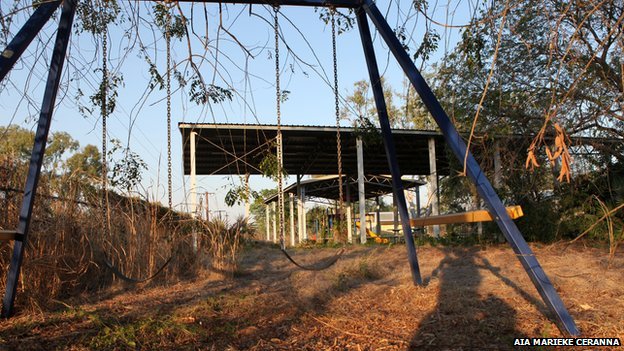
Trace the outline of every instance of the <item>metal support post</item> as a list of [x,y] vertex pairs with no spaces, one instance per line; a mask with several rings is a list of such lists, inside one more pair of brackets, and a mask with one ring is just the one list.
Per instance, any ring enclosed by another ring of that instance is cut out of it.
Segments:
[[294,213],[294,195],[293,193],[289,193],[289,204],[290,214],[289,212],[290,218],[290,245],[294,247],[295,245],[295,234]]
[[[428,140],[429,164],[428,189],[428,195],[432,208],[431,215],[435,216],[439,215],[439,195],[438,176],[436,158],[436,154],[435,139],[431,137]],[[431,234],[432,232],[434,237],[439,238],[440,236],[440,225],[435,225],[428,228],[428,233]]]
[[0,55],[0,83],[10,71],[26,49],[54,13],[62,1],[57,1],[45,2],[39,5],[30,17],[3,51]]
[[247,221],[249,221],[250,217],[250,196],[249,179],[250,175],[248,172],[245,176],[245,195],[246,193],[245,200],[245,210],[244,214],[246,222]]
[[300,182],[301,180],[301,176],[297,174],[296,180],[297,202],[297,225],[298,239],[298,243],[302,243],[304,239],[303,236],[303,230],[302,226],[303,216],[303,208],[302,201],[301,186]]
[[365,190],[364,176],[363,153],[363,145],[361,137],[357,137],[356,142],[357,163],[358,177],[358,194],[360,225],[360,244],[366,244],[367,240],[366,233],[366,229]]
[[398,209],[396,201],[396,199],[393,195],[393,231],[396,235],[398,232],[398,223],[399,219],[398,214]]
[[347,236],[347,241],[350,245],[353,241],[353,228],[352,211],[350,191],[349,177],[347,175],[346,180],[346,196],[347,200],[345,206],[346,206]]
[[420,217],[420,211],[421,207],[420,200],[420,185],[417,185],[415,189],[416,205],[416,209],[415,214],[416,212],[416,218]]
[[61,16],[54,46],[38,124],[31,156],[22,205],[20,212],[19,221],[17,232],[23,236],[21,241],[15,241],[10,267],[7,276],[6,290],[3,301],[2,312],[2,317],[10,317],[13,313],[14,301],[18,285],[20,270],[27,241],[36,192],[54,109],[63,67],[71,33],[76,4],[76,0],[64,0]]
[[[191,207],[190,209],[191,213],[191,217],[195,219],[197,215],[197,200],[196,167],[196,137],[197,133],[192,131],[190,134],[190,183],[190,194],[191,198],[190,201]],[[197,231],[194,227],[192,233],[192,247],[193,253],[198,253],[198,236]]]
[[302,187],[301,188],[301,199],[300,197],[301,202],[302,220],[301,225],[303,240],[308,240],[307,229],[307,213],[305,207],[305,186],[304,186]]
[[385,101],[371,37],[370,31],[365,13],[359,8],[357,19],[359,29],[366,60],[372,88],[383,137],[387,160],[391,172],[394,196],[397,200],[397,204],[404,234],[406,243],[407,252],[413,280],[415,284],[421,285],[422,283],[414,241],[412,234],[406,202],[401,179],[401,175],[396,158],[395,148]]
[[276,210],[276,202],[272,202],[271,204],[272,208],[272,224],[273,234],[272,239],[273,243],[277,243],[278,239],[277,230],[277,218],[278,214]]
[[574,336],[581,334],[574,321],[568,312],[552,284],[542,268],[534,254],[522,236],[514,222],[509,217],[504,206],[471,153],[467,150],[466,145],[437,99],[379,10],[371,0],[367,0],[363,7],[407,76],[429,111],[435,119],[445,138],[446,142],[462,165],[467,152],[466,167],[467,175],[476,186],[479,194],[485,201],[488,208],[509,243],[547,306],[556,317],[556,321],[562,331]]
[[270,242],[271,238],[271,234],[270,215],[270,209],[268,204],[266,204],[265,207],[266,218],[265,219],[266,239],[267,242]]
[[380,200],[379,196],[376,196],[375,198],[376,208],[375,206],[376,218],[376,232],[380,237],[382,231],[381,224],[380,204]]

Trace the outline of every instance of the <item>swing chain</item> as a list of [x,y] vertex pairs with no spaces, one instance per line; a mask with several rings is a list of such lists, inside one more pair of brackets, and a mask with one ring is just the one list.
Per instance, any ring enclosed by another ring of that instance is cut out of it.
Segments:
[[[172,208],[172,176],[171,129],[171,32],[171,18],[170,7],[167,5],[167,19],[165,31],[166,45],[166,58],[167,62],[166,83],[166,90],[167,98],[166,102],[167,106],[167,163],[168,185],[168,204],[170,211]],[[165,0],[166,4],[169,4],[169,0]]]
[[284,229],[284,219],[283,178],[283,144],[281,126],[281,103],[280,80],[279,57],[279,31],[278,22],[279,6],[273,6],[274,12],[275,49],[275,63],[276,85],[276,104],[277,126],[277,151],[278,171],[277,169],[278,177],[278,204],[279,226],[279,231],[280,247],[285,250]]
[[[100,89],[101,97],[102,138],[101,173],[102,197],[102,221],[103,229],[106,231],[108,227],[108,220],[107,222],[108,211],[106,198],[107,186],[107,127],[108,109],[107,105],[108,93],[108,79],[107,54],[108,50],[107,45],[108,38],[107,33],[107,27],[105,27],[102,32],[102,81]],[[104,0],[103,9],[106,14],[108,1]]]
[[338,174],[339,196],[339,217],[341,221],[344,210],[343,184],[342,177],[342,154],[341,145],[339,99],[339,91],[337,65],[336,23],[335,16],[336,10],[333,6],[330,10],[331,14],[332,34],[333,67],[334,79],[335,110],[336,120],[336,131],[337,152]]

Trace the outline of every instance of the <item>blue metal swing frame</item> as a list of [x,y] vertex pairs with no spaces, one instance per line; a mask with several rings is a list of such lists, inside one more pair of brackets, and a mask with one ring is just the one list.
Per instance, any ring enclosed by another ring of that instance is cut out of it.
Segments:
[[[276,0],[272,2],[257,0],[182,0],[182,2],[248,4],[279,6],[302,6],[348,8],[354,9],[356,16],[384,142],[385,150],[393,182],[393,190],[402,224],[413,282],[421,286],[422,281],[406,203],[401,182],[401,173],[397,162],[392,134],[368,21],[372,22],[440,128],[447,144],[462,166],[466,155],[466,168],[468,177],[474,184],[502,232],[541,296],[561,331],[575,337],[581,333],[552,284],[520,232],[507,213],[503,204],[456,129],[429,86],[372,0]],[[6,290],[2,306],[2,317],[10,317],[14,312],[14,303],[24,251],[27,241],[33,206],[56,99],[76,8],[76,0],[50,1],[39,6],[0,55],[0,81],[4,79],[26,48],[62,3],[62,10],[52,56],[26,182],[18,227],[16,231],[12,258],[7,278]]]

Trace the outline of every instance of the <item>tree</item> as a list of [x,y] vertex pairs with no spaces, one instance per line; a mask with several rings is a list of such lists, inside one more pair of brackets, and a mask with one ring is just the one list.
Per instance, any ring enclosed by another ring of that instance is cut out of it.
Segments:
[[67,159],[66,164],[67,172],[72,175],[85,180],[92,181],[101,177],[102,164],[101,163],[101,155],[98,148],[96,146],[89,144],[84,147],[81,151],[75,153]]
[[[493,143],[498,140],[505,165],[504,187],[499,192],[507,201],[523,205],[528,216],[517,222],[522,230],[535,238],[550,239],[562,234],[557,228],[566,205],[576,201],[561,201],[570,187],[560,187],[555,180],[558,163],[552,156],[558,148],[546,136],[560,136],[559,126],[573,136],[623,137],[622,93],[623,3],[614,1],[592,2],[548,0],[544,1],[527,0],[513,3],[493,2],[491,7],[482,11],[473,21],[473,25],[464,30],[459,44],[436,69],[433,84],[437,96],[460,130],[469,133],[477,115],[471,149],[487,173],[492,176],[492,160]],[[441,184],[448,201],[470,197],[467,188],[461,194],[455,177],[451,177]],[[592,144],[591,149],[601,151],[609,159],[624,160],[621,144]],[[604,177],[609,163],[590,162],[591,168],[585,171]],[[531,157],[542,166],[532,172],[524,171],[526,157]],[[515,139],[501,139],[500,135],[519,134]]]
[[[5,127],[0,127],[0,155],[18,160],[21,163],[27,164],[30,159],[34,142],[34,132],[19,126],[13,125]],[[78,149],[79,143],[75,140],[66,132],[53,132],[48,141],[44,158],[43,163],[44,170],[50,171],[54,171],[62,166],[62,160],[68,153],[73,152]]]
[[258,196],[255,197],[253,202],[250,205],[250,214],[254,217],[254,221],[256,225],[258,235],[262,237],[265,235],[267,226],[266,225],[266,208],[264,202],[264,200],[268,198],[277,194],[277,189],[263,189],[258,192]]
[[[421,101],[417,96],[413,87],[409,86],[409,90],[405,90],[405,94],[395,91],[393,87],[382,77],[382,87],[389,119],[392,128],[409,129],[430,129],[434,128],[433,121],[424,107]],[[354,83],[353,93],[345,98],[352,110],[345,108],[341,112],[341,118],[350,120],[355,127],[362,128],[379,127],[377,111],[369,81],[365,80],[361,80]]]

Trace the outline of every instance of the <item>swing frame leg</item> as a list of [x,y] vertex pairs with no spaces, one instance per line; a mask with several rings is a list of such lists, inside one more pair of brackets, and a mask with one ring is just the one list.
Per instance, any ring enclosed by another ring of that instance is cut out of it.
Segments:
[[478,193],[482,197],[504,235],[550,311],[556,317],[555,321],[561,331],[572,336],[578,336],[580,332],[571,316],[567,310],[551,282],[543,270],[533,252],[526,242],[515,224],[510,218],[503,204],[477,162],[467,148],[465,144],[446,113],[383,16],[372,0],[365,0],[362,7],[366,12],[398,62],[440,128],[448,145],[463,166],[464,158],[467,152],[466,167],[468,178],[476,185]]
[[54,46],[37,129],[31,156],[22,205],[19,217],[17,232],[23,235],[22,241],[15,241],[10,267],[7,276],[6,290],[2,304],[2,317],[7,318],[14,314],[14,303],[24,251],[27,242],[33,207],[51,123],[63,67],[72,27],[76,5],[76,0],[64,0],[56,38]]
[[0,82],[3,80],[26,49],[50,18],[62,2],[59,0],[58,1],[46,2],[40,5],[33,13],[0,55]]
[[393,191],[393,195],[397,205],[405,240],[412,277],[414,284],[418,285],[422,285],[422,280],[420,272],[416,250],[406,203],[403,186],[401,179],[401,173],[397,161],[394,143],[382,86],[369,28],[366,15],[361,9],[357,9],[357,22],[363,47],[377,111],[382,133],[386,155],[392,178]]

